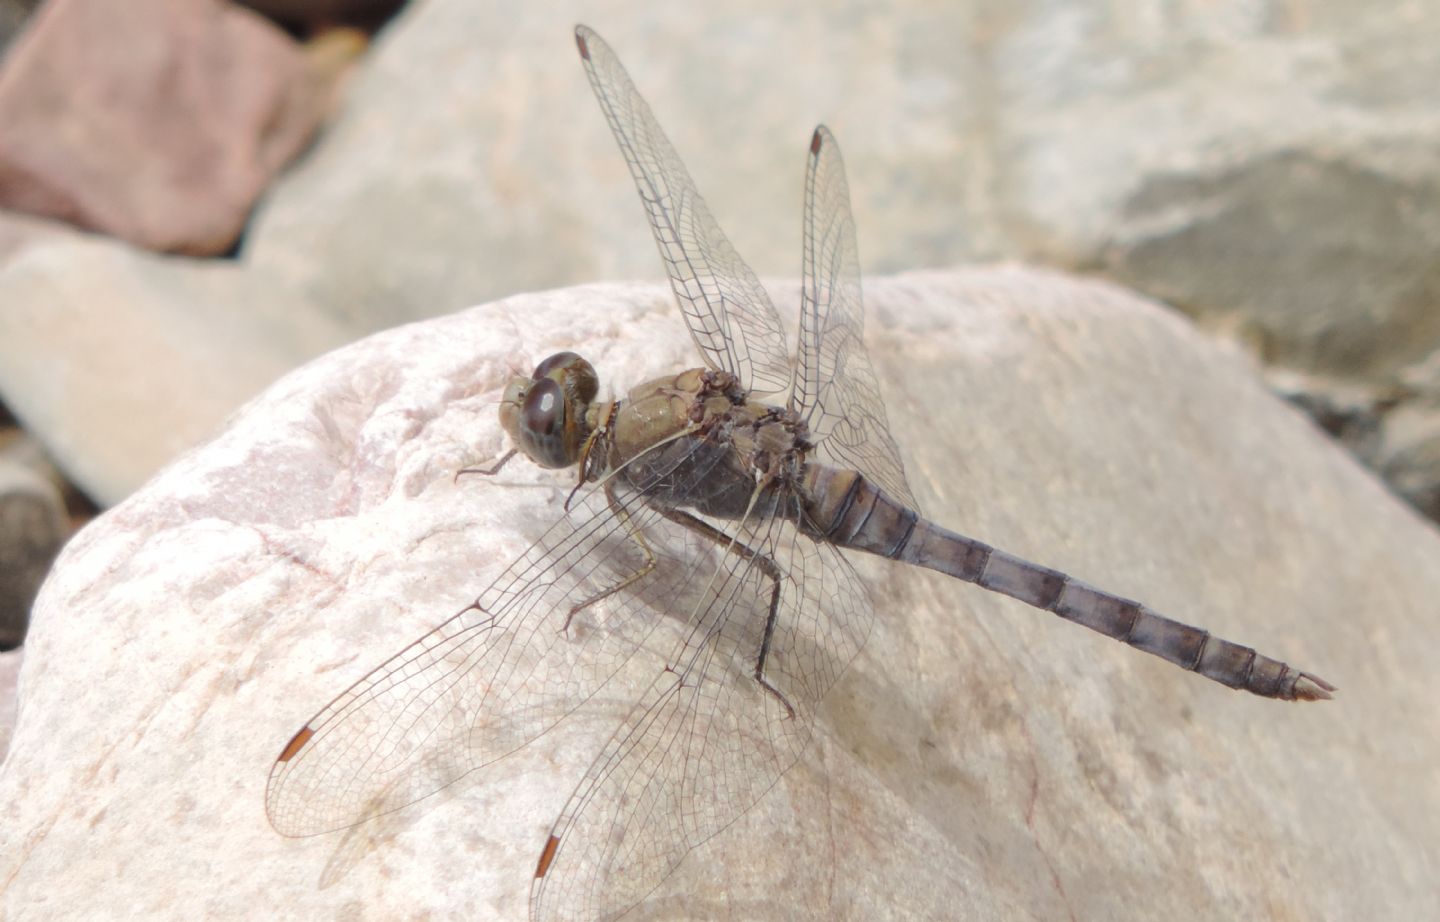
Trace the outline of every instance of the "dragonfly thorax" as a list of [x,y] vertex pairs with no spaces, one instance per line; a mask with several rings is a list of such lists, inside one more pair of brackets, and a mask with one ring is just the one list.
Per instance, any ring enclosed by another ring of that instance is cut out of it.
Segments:
[[517,448],[537,464],[550,468],[564,468],[577,463],[590,430],[588,410],[598,391],[598,378],[594,369],[586,360],[572,352],[561,352],[544,359],[528,377],[516,376],[507,383],[499,411],[501,424]]

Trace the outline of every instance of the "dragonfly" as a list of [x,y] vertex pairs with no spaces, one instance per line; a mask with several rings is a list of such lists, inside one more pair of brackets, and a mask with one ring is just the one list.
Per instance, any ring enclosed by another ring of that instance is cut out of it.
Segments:
[[736,253],[615,53],[587,26],[574,34],[585,72],[634,179],[677,301],[704,365],[635,385],[621,400],[601,400],[595,368],[571,351],[552,355],[505,385],[498,416],[513,447],[489,473],[520,452],[540,467],[577,471],[564,513],[472,603],[360,679],[309,720],[283,748],[269,776],[265,805],[272,825],[283,835],[306,836],[341,830],[415,803],[535,741],[596,696],[644,647],[670,650],[639,683],[633,705],[585,773],[540,847],[530,893],[531,920],[614,920],[645,899],[689,853],[744,815],[801,758],[815,731],[817,707],[867,641],[875,611],[865,585],[843,551],[858,551],[934,570],[1027,603],[1232,688],[1283,701],[1328,699],[1335,686],[1312,674],[946,528],[919,513],[864,344],[856,236],[843,160],[832,133],[822,125],[813,132],[806,157],[798,346],[792,361],[778,312],[755,274]]

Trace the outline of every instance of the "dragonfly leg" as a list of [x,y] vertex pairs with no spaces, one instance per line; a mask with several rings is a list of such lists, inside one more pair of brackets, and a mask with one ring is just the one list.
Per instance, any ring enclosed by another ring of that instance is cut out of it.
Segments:
[[[598,423],[587,437],[582,445],[577,466],[577,483],[565,500],[562,508],[568,513],[575,497],[584,486],[592,477],[592,454],[597,444],[609,439],[611,422],[618,407],[618,403],[611,403]],[[612,510],[614,505],[612,498]]]
[[768,681],[765,675],[765,664],[768,657],[777,624],[782,582],[780,569],[773,559],[751,548],[725,532],[690,514],[678,509],[661,510],[665,517],[743,559],[754,563],[772,583],[771,597],[763,636],[752,677],[784,707],[790,719],[796,717],[794,708],[782,692]]
[[478,474],[484,476],[491,476],[497,473],[517,454],[517,450],[512,448],[503,455],[489,468],[468,467],[457,470],[454,476],[454,481],[458,482],[459,476],[463,474]]
[[567,615],[561,632],[567,634],[572,620],[579,612],[612,595],[623,590],[651,573],[656,568],[656,558],[639,530],[634,527],[630,515],[619,502],[611,483],[607,482],[603,488],[611,512],[625,527],[629,535],[637,544],[645,558],[645,563],[638,569],[613,585],[573,605]]

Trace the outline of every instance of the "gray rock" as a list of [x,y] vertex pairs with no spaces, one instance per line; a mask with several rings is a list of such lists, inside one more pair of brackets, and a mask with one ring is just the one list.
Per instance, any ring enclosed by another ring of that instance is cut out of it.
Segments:
[[1378,465],[1399,492],[1433,519],[1440,522],[1440,348],[1423,360],[1402,371],[1400,378],[1408,399],[1386,420],[1385,437]]
[[[1440,792],[1431,781],[1440,731],[1431,638],[1440,630],[1440,538],[1258,381],[1254,368],[1161,309],[1107,285],[1015,268],[881,279],[870,284],[870,341],[915,493],[934,519],[1313,669],[1341,686],[1337,701],[1299,706],[1239,695],[995,594],[878,560],[855,560],[878,605],[873,636],[825,702],[816,744],[752,812],[691,856],[637,914],[640,918],[856,919],[946,918],[1229,919],[1240,917],[1415,919],[1433,911]],[[502,450],[494,406],[505,377],[559,348],[583,348],[611,390],[696,360],[668,293],[657,286],[597,286],[515,298],[375,336],[296,370],[246,407],[218,437],[180,460],[72,540],[40,597],[24,677],[23,712],[0,783],[8,814],[0,829],[0,915],[31,919],[116,915],[247,918],[424,915],[519,919],[548,826],[626,706],[631,678],[661,667],[665,650],[650,651],[561,729],[393,820],[304,841],[278,838],[262,812],[266,775],[281,746],[322,703],[471,598],[560,511],[569,479],[516,462],[492,482],[453,474]]]
[[[499,23],[491,10],[469,3],[440,0],[410,7],[388,28],[351,86],[350,105],[302,164],[288,174],[256,212],[246,257],[303,290],[354,328],[372,330],[521,291],[607,278],[656,277],[655,252],[628,174],[589,91],[570,34],[576,19],[594,12],[577,3],[513,10]],[[960,37],[974,24],[962,7],[912,8],[906,17],[784,19],[762,3],[749,2],[678,15],[617,8],[595,25],[620,52],[742,254],[761,274],[793,275],[798,269],[799,215],[805,151],[815,122],[830,121],[850,157],[864,264],[871,271],[940,265],[980,252],[971,234],[993,237],[992,195],[981,147],[982,103],[967,94],[977,55]]]
[[1440,521],[1440,401],[1415,400],[1390,413],[1386,417],[1383,440],[1377,451],[1378,457],[1377,466],[1386,479],[1401,496],[1430,518]]
[[1091,267],[1215,322],[1241,318],[1260,341],[1267,363],[1352,379],[1390,375],[1440,342],[1435,253],[1440,247],[1440,179],[1433,166],[1440,137],[1440,107],[1424,86],[1435,83],[1437,62],[1428,50],[1440,32],[1440,8],[1421,4],[1401,12],[1389,5],[1308,3],[1297,6],[1218,4],[1145,23],[1117,10],[1032,16],[1026,24],[1036,43],[1015,46],[1014,69],[1043,60],[1033,79],[1049,78],[1049,87],[1015,97],[1003,125],[1015,152],[1006,181],[1016,198],[1010,204],[1036,232],[1022,251]]
[[42,476],[10,456],[8,451],[0,449],[0,651],[18,647],[24,639],[34,598],[53,560],[69,534],[70,527],[59,490]]
[[[1440,248],[1440,105],[1429,88],[1440,82],[1440,6],[1365,4],[1216,4],[1159,11],[1147,4],[1087,5],[1049,0],[1000,11],[965,5],[907,5],[902,15],[789,17],[756,2],[679,15],[636,9],[591,22],[617,47],[742,254],[763,274],[793,274],[797,221],[803,145],[814,122],[829,121],[849,156],[864,264],[873,272],[938,266],[978,257],[1020,256],[1112,275],[1203,317],[1242,317],[1264,341],[1267,359],[1306,371],[1355,376],[1388,374],[1440,344],[1436,253]],[[250,252],[362,327],[374,329],[489,297],[592,279],[654,275],[652,252],[627,175],[593,106],[566,36],[584,5],[550,4],[496,23],[489,8],[452,0],[412,7],[390,30],[354,86],[348,113],[261,210]]]
[[4,50],[28,19],[38,4],[39,0],[0,0],[0,53]]
[[23,468],[29,475],[40,480],[68,503],[67,491],[73,488],[41,444],[22,429],[12,425],[13,421],[5,409],[0,407],[0,461]]

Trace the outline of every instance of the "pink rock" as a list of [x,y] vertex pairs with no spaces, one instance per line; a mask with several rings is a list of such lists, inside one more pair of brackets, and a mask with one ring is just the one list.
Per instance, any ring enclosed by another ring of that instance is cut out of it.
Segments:
[[272,176],[308,142],[320,119],[323,98],[295,42],[257,15],[213,0],[52,0],[36,15],[0,66],[0,206],[66,220],[156,250],[210,256],[232,248],[255,200]]

